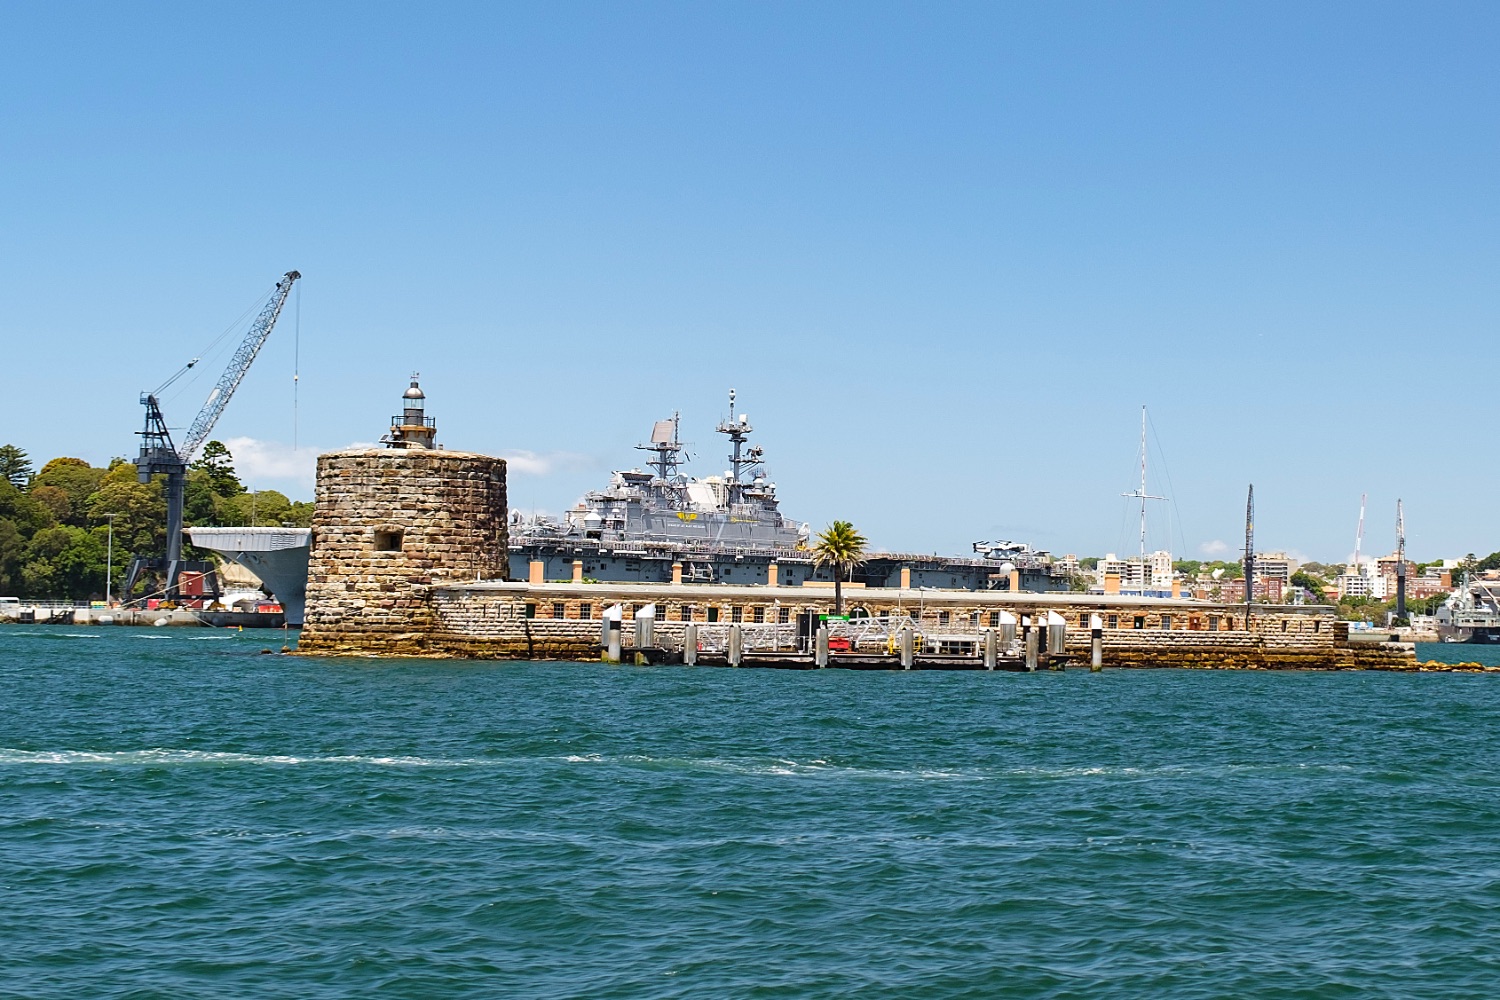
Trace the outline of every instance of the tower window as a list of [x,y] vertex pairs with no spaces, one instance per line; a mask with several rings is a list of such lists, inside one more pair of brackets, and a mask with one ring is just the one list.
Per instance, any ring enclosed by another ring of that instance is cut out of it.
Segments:
[[377,529],[374,534],[374,550],[381,552],[400,552],[403,547],[403,532],[398,529]]

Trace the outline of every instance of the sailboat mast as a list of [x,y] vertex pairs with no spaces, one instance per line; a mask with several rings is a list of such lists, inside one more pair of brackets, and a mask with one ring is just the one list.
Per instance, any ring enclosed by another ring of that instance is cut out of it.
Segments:
[[1146,553],[1146,518],[1147,472],[1146,408],[1143,404],[1141,414],[1140,478],[1139,494],[1141,498],[1140,503],[1140,556],[1144,573]]

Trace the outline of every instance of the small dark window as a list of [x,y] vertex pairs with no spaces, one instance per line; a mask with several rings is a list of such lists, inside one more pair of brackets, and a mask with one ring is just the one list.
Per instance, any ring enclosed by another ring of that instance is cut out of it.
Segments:
[[689,622],[693,620],[693,605],[683,605],[680,610],[680,621]]
[[731,610],[731,622],[742,622],[743,618],[743,608],[739,606],[733,606]]
[[1119,617],[1115,613],[1108,616],[1107,626],[1112,629],[1119,627]]
[[765,619],[765,611],[764,607],[758,606],[753,608],[752,617],[754,623],[764,623]]
[[948,624],[950,620],[950,613],[947,611],[940,611],[938,614],[938,623],[942,625]]
[[995,611],[989,612],[988,621],[989,627],[998,627],[1000,623],[1000,617],[999,612]]
[[787,624],[790,620],[790,609],[786,607],[781,607],[778,612],[778,622],[782,624]]
[[1163,614],[1161,617],[1161,628],[1164,630],[1172,630],[1172,615],[1168,614]]
[[537,605],[534,603],[527,603],[525,606],[525,616],[528,620],[536,617]]
[[719,620],[719,609],[716,607],[708,607],[706,613],[706,621],[713,624]]
[[584,602],[580,604],[579,613],[580,620],[592,620],[592,604],[589,602]]
[[403,544],[403,531],[396,529],[377,529],[374,534],[374,551],[389,552],[398,552],[402,550]]
[[1288,622],[1284,618],[1281,622],[1281,632],[1288,632]]
[[1134,629],[1141,630],[1145,629],[1146,617],[1138,615],[1134,617],[1134,621],[1133,625]]
[[555,619],[561,619],[565,618],[566,606],[565,602],[553,602],[552,607],[552,617]]
[[1215,615],[1210,615],[1208,618],[1208,631],[1215,632],[1219,631],[1219,616]]
[[[1082,612],[1078,614],[1080,628],[1090,628],[1089,615],[1087,612]],[[992,619],[997,616],[992,615]]]

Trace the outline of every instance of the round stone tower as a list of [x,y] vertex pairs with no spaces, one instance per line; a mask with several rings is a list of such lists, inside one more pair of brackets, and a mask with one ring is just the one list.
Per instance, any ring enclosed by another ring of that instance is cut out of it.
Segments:
[[315,652],[425,653],[432,623],[429,595],[433,583],[506,579],[508,564],[506,463],[500,458],[428,447],[410,447],[404,442],[396,447],[351,450],[321,455],[318,462],[305,620],[298,651]]

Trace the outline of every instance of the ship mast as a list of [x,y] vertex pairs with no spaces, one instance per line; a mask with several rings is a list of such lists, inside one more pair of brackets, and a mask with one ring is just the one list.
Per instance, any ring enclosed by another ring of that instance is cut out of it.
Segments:
[[659,479],[668,483],[677,476],[681,463],[679,456],[685,448],[679,439],[679,428],[680,414],[675,411],[671,419],[658,421],[654,424],[650,443],[635,445],[636,449],[651,452],[655,456],[646,463],[656,472]]
[[729,391],[729,415],[727,420],[720,423],[715,430],[728,436],[732,444],[732,450],[729,457],[731,468],[728,485],[729,503],[739,502],[743,490],[745,473],[762,464],[763,450],[758,446],[753,446],[745,451],[741,451],[753,430],[746,414],[741,413],[736,417],[735,409],[736,391],[732,387]]
[[1139,462],[1140,482],[1137,491],[1121,495],[1125,497],[1140,500],[1139,522],[1140,526],[1140,556],[1142,571],[1142,589],[1146,589],[1148,577],[1146,557],[1146,500],[1165,500],[1163,496],[1150,495],[1147,490],[1147,410],[1143,404],[1141,411],[1140,457]]

